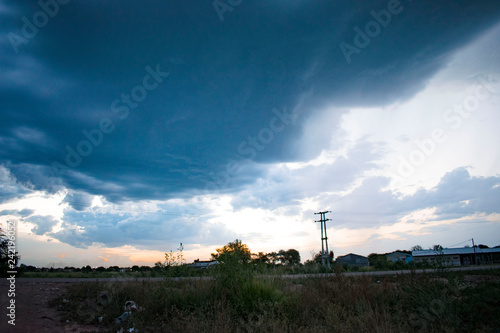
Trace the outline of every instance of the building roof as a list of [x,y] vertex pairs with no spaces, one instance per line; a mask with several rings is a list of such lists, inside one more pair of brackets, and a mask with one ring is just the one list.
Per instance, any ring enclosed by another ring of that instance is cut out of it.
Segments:
[[220,264],[221,263],[217,260],[202,261],[198,259],[195,259],[193,263],[189,264],[188,265],[192,267],[204,268],[208,268],[207,267]]
[[387,254],[386,256],[393,256],[397,255],[399,256],[403,255],[407,256],[411,256],[413,255],[408,253],[396,251],[395,252]]
[[335,259],[339,259],[353,256],[356,257],[367,259],[369,258],[363,256],[351,253],[348,254],[343,256],[339,256]]
[[[474,253],[474,248],[470,247],[468,248],[447,248],[443,249],[442,254],[447,255],[460,254],[472,254],[477,253],[475,254],[488,253],[500,253],[500,248],[491,248],[483,249],[476,247]],[[422,250],[420,251],[412,251],[412,255],[415,257],[424,256],[431,256],[440,255],[442,253],[433,250]]]

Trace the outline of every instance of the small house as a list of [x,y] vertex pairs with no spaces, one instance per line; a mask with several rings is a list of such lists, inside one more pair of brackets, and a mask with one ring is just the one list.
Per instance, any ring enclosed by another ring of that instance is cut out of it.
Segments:
[[221,264],[217,260],[203,261],[202,261],[198,259],[197,259],[191,264],[188,265],[195,268],[206,269],[215,265]]
[[346,264],[350,266],[369,266],[369,259],[366,257],[359,255],[351,253],[346,255],[337,257],[336,262],[342,265]]

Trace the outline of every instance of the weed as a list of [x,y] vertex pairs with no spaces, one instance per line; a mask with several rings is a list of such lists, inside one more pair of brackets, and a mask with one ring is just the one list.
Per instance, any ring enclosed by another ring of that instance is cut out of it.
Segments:
[[[113,322],[123,311],[123,303],[128,300],[133,300],[145,310],[135,313],[131,321],[140,332],[472,332],[493,331],[500,328],[500,272],[487,272],[483,275],[467,272],[441,272],[437,274],[413,274],[378,277],[372,276],[348,277],[340,272],[327,278],[305,278],[298,280],[283,279],[278,276],[267,278],[257,276],[251,266],[232,265],[226,262],[227,266],[222,265],[213,272],[215,279],[169,280],[157,282],[78,283],[68,287],[68,293],[56,301],[56,305],[63,305],[69,316],[83,323],[98,325],[104,331],[116,331],[118,326]],[[98,317],[103,317],[99,325]]]

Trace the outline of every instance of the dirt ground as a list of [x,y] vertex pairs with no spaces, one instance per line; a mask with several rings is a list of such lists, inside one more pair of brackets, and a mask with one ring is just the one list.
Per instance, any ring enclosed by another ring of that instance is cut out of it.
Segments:
[[0,324],[0,332],[8,333],[13,332],[26,333],[33,332],[42,333],[75,332],[79,333],[90,332],[98,332],[97,328],[89,326],[84,326],[73,323],[61,322],[62,312],[49,306],[49,301],[63,294],[68,283],[54,282],[49,279],[39,279],[36,281],[24,281],[21,279],[16,280],[15,297],[16,312],[15,323],[15,327],[7,322],[11,319],[7,315],[8,311],[7,307],[11,298],[8,297],[9,285],[4,277],[0,283],[0,307],[1,311]]

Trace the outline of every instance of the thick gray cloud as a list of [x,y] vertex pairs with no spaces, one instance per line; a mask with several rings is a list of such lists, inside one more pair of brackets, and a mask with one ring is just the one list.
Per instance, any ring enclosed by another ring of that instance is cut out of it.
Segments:
[[30,209],[23,209],[21,210],[4,210],[0,211],[0,216],[10,215],[14,215],[19,216],[24,218],[34,213],[34,211]]
[[37,235],[44,235],[52,231],[52,228],[59,222],[50,216],[42,216],[36,215],[28,218],[29,219],[25,219],[26,222],[30,222],[35,224],[35,226],[31,231]]
[[82,211],[91,206],[93,198],[93,196],[83,192],[71,191],[66,196],[63,201],[63,202],[67,202],[71,207],[77,211]]
[[330,163],[325,163],[318,165],[310,165],[295,170],[285,167],[273,169],[254,183],[247,186],[241,191],[236,193],[232,202],[234,208],[247,207],[259,207],[272,209],[280,205],[293,205],[301,200],[317,196],[325,192],[335,192],[344,191],[354,183],[357,178],[362,177],[364,172],[379,168],[376,161],[382,158],[383,144],[369,142],[362,138],[353,148],[349,150],[346,156],[340,156]]
[[455,218],[474,213],[482,213],[489,214],[498,213],[500,209],[500,177],[471,177],[466,168],[459,168],[445,175],[435,189],[428,191],[419,191],[413,197],[413,202],[429,206],[433,205],[438,208],[436,214],[441,218]]
[[[283,2],[255,1],[247,2],[226,13],[222,23],[211,2],[146,1],[128,1],[68,2],[26,43],[17,45],[18,54],[7,37],[0,45],[0,103],[2,121],[0,125],[0,160],[23,186],[53,193],[64,187],[91,194],[100,194],[112,201],[171,198],[205,188],[230,160],[250,158],[237,148],[244,141],[257,140],[256,148],[269,139],[270,123],[275,115],[272,108],[298,110],[296,124],[288,123],[252,160],[258,163],[303,160],[306,152],[296,149],[297,138],[301,136],[305,121],[320,108],[331,103],[341,106],[383,105],[408,98],[420,90],[434,73],[445,65],[450,54],[499,20],[500,4],[496,1],[401,1],[389,24],[351,55],[349,64],[340,47],[342,42],[355,45],[356,28],[365,29],[367,23],[375,20],[372,13],[384,10],[395,1],[357,2]],[[32,21],[33,15],[42,9],[35,1],[5,1],[2,6],[0,30],[5,38],[10,32],[22,36],[23,16]],[[223,191],[237,191],[264,175],[262,169],[249,167]],[[0,200],[4,201],[19,195],[17,187],[3,187],[0,191]],[[61,174],[52,172],[52,162],[75,165]],[[137,99],[127,102],[125,95],[134,95]],[[143,87],[157,84],[151,91]]]
[[431,189],[422,189],[411,195],[401,196],[390,191],[383,191],[389,183],[390,179],[381,177],[366,179],[362,185],[346,196],[330,196],[322,203],[332,208],[332,215],[336,225],[352,228],[359,228],[378,225],[395,223],[398,219],[412,212],[428,208],[436,208],[435,214],[439,220],[465,217],[477,213],[483,213],[487,215],[500,212],[498,204],[500,200],[500,177],[472,177],[466,168],[460,168],[448,173],[443,177],[437,186]]
[[159,211],[157,212],[139,214],[123,213],[95,213],[66,210],[64,217],[63,230],[49,234],[60,241],[76,247],[85,248],[95,243],[103,244],[107,247],[117,247],[125,245],[131,245],[145,249],[164,250],[168,248],[174,248],[180,242],[187,244],[218,245],[236,238],[235,234],[227,229],[222,223],[207,223],[207,217],[197,217],[195,221],[191,219],[188,211],[186,215]]
[[[500,191],[500,177],[472,177],[466,168],[460,168],[446,174],[435,188],[418,191],[412,195],[401,196],[397,193],[382,190],[389,184],[389,179],[382,177],[373,177],[365,179],[359,187],[347,195],[325,194],[321,195],[319,200],[322,207],[329,207],[333,212],[329,216],[337,228],[358,229],[396,223],[402,217],[416,211],[428,208],[436,208],[437,219],[454,219],[482,213],[486,214],[499,213]],[[76,247],[85,248],[95,243],[103,244],[107,247],[130,245],[146,249],[162,250],[166,248],[174,248],[180,242],[187,244],[197,244],[218,246],[238,237],[223,224],[208,222],[213,217],[209,206],[198,204],[182,208],[172,206],[157,212],[137,214],[128,212],[114,213],[103,213],[81,212],[70,210],[65,211],[63,230],[48,235]],[[272,186],[266,191],[259,192],[254,196],[250,196],[246,205],[241,202],[250,192],[242,191],[232,202],[235,211],[252,206],[271,210],[280,209],[282,213],[293,216],[303,213],[306,219],[310,219],[314,212],[301,210],[299,201],[283,198],[273,192],[278,186]],[[49,232],[55,221],[33,216],[30,220],[39,226],[33,231],[40,234]],[[245,235],[247,242],[258,236],[261,241],[271,236],[256,232]],[[307,198],[298,195],[297,200]]]
[[19,184],[14,176],[11,174],[6,166],[0,164],[0,203],[6,202],[18,197],[20,197],[30,192],[30,190]]

